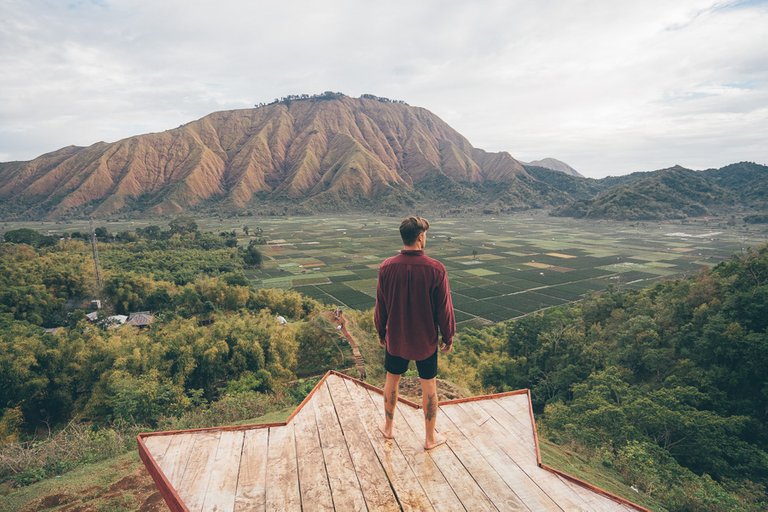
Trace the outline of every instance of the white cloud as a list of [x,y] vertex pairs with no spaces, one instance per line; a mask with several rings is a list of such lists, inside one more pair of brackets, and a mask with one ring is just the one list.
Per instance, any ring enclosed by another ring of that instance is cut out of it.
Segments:
[[695,0],[630,2],[583,1],[398,1],[337,0],[326,2],[169,1],[55,2],[0,0],[0,70],[0,142],[0,156],[24,160],[69,144],[82,145],[171,128],[216,110],[245,107],[283,95],[337,90],[356,96],[364,92],[400,99],[435,112],[480,148],[492,151],[507,150],[524,161],[554,155],[588,175],[597,176],[666,167],[677,163],[697,168],[715,167],[739,160],[768,161],[768,87],[768,3]]

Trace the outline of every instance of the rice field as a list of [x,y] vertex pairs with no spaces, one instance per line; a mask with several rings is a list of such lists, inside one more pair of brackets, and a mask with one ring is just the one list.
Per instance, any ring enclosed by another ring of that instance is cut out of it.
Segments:
[[[694,274],[704,266],[711,266],[735,254],[768,241],[768,225],[730,225],[723,219],[652,223],[581,220],[550,217],[543,212],[524,212],[502,217],[450,217],[430,216],[427,253],[443,262],[448,270],[454,304],[460,325],[483,324],[511,319],[545,308],[577,300],[586,294],[612,286],[623,288],[641,288],[660,280]],[[252,236],[258,228],[269,242],[261,247],[265,258],[263,268],[245,272],[253,285],[259,287],[295,289],[328,304],[363,310],[374,306],[377,272],[379,262],[399,251],[401,244],[398,229],[401,217],[377,217],[361,215],[304,217],[241,217],[233,219],[214,217],[196,219],[201,231],[237,231],[241,245],[247,245],[246,225]],[[87,221],[62,223],[44,222],[4,223],[3,229],[28,227],[53,233],[76,229],[87,230]],[[167,220],[146,219],[104,223],[111,233],[152,224],[165,224]]]
[[[431,217],[427,253],[443,262],[448,270],[454,304],[459,324],[483,324],[511,319],[545,308],[577,300],[586,294],[613,286],[621,288],[640,288],[662,279],[689,275],[739,252],[768,241],[768,227],[727,226],[723,220],[700,221],[695,223],[630,223],[553,218],[545,215],[528,213],[502,217],[450,218]],[[258,226],[270,242],[262,248],[266,260],[262,269],[247,272],[254,286],[292,288],[326,303],[354,309],[368,309],[374,305],[378,264],[401,248],[398,230],[400,217],[382,218],[348,215],[331,217],[253,219],[251,229]]]

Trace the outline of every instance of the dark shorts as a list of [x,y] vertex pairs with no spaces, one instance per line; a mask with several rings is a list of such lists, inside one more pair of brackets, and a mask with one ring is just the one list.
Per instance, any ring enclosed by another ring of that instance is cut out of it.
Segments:
[[[418,372],[420,378],[426,380],[435,378],[437,374],[438,364],[438,349],[433,355],[421,361],[416,361],[416,365]],[[387,372],[398,375],[401,375],[407,371],[410,361],[390,354],[385,349],[385,360],[384,365]]]

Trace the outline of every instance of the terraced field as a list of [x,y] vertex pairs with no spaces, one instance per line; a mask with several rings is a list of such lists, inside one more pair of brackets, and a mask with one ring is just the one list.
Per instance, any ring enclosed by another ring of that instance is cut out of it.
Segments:
[[[622,287],[644,287],[656,280],[697,272],[702,266],[710,266],[746,248],[766,242],[768,227],[729,227],[722,221],[699,222],[694,224],[590,222],[519,213],[515,216],[470,218],[431,218],[427,253],[441,260],[448,269],[457,320],[462,324],[497,322],[581,298],[586,294],[612,285]],[[378,264],[401,248],[398,230],[400,218],[377,218],[361,216],[253,220],[270,242],[264,248],[265,268],[248,273],[255,286],[292,288],[324,302],[356,309],[367,309],[374,305]]]
[[[464,325],[503,321],[541,309],[576,300],[591,292],[611,286],[637,288],[646,286],[657,280],[695,273],[704,266],[711,266],[751,246],[755,247],[768,241],[768,225],[729,225],[725,219],[695,220],[688,223],[638,223],[551,218],[543,212],[525,212],[511,216],[464,218],[431,216],[427,253],[441,260],[447,267],[458,321]],[[247,226],[251,237],[259,228],[269,243],[261,247],[265,257],[263,269],[246,271],[253,285],[259,287],[294,288],[327,304],[366,310],[374,305],[378,264],[384,259],[396,253],[401,246],[398,230],[400,218],[357,215],[330,217],[242,217],[231,219],[212,217],[195,219],[201,231],[221,232],[235,230],[243,246],[249,242],[243,228]],[[26,227],[53,234],[74,230],[88,230],[88,221],[3,223],[3,229]],[[102,223],[113,233],[153,224],[166,224],[167,218]]]

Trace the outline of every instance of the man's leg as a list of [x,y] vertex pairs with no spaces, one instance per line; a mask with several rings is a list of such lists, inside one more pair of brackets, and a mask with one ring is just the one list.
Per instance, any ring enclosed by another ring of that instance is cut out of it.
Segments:
[[384,426],[380,429],[385,438],[389,439],[393,438],[393,423],[395,410],[397,402],[399,384],[401,375],[387,372],[384,390],[384,399],[385,421]]
[[422,393],[422,398],[425,421],[425,442],[424,446],[427,451],[446,442],[446,438],[443,434],[435,433],[436,418],[438,410],[438,403],[436,378],[424,379],[420,378]]

